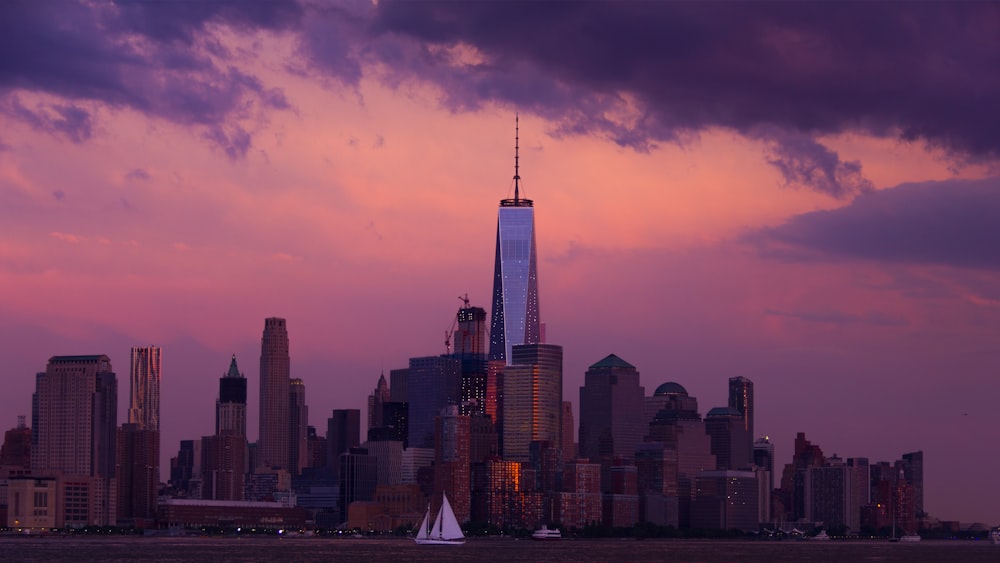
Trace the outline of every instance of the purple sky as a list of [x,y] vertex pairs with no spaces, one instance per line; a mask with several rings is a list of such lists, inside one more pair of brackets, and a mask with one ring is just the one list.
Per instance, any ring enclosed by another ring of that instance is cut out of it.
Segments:
[[891,461],[918,448],[925,452],[925,507],[936,517],[1000,524],[1000,492],[992,485],[1000,455],[988,446],[997,435],[1000,355],[1000,194],[996,170],[1000,153],[1000,8],[990,3],[715,3],[313,2],[14,2],[0,3],[0,314],[4,358],[0,427],[29,411],[34,376],[52,355],[108,353],[119,375],[121,418],[127,406],[129,346],[155,344],[164,348],[162,457],[173,456],[180,440],[212,433],[217,386],[233,352],[250,381],[250,438],[256,437],[259,342],[265,316],[288,318],[293,376],[305,380],[311,423],[322,429],[332,408],[362,408],[381,371],[405,366],[409,357],[438,354],[462,295],[487,308],[491,287],[497,202],[512,190],[513,115],[520,113],[522,188],[536,202],[541,310],[549,341],[565,346],[564,397],[576,403],[586,367],[613,352],[638,367],[648,393],[664,381],[678,381],[699,399],[702,413],[726,403],[727,378],[741,374],[756,382],[756,429],[775,440],[779,464],[790,461],[794,433],[802,431],[826,453]]

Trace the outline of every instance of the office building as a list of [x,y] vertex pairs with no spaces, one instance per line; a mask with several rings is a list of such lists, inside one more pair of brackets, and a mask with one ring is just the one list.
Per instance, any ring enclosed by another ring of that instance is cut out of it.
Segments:
[[[729,383],[728,406],[738,412],[742,419],[745,432],[751,441],[754,434],[753,419],[754,415],[753,404],[753,382],[745,377],[731,377]],[[746,447],[750,448],[753,446],[749,445]]]
[[435,484],[432,499],[432,510],[435,514],[439,508],[441,493],[447,494],[453,510],[459,523],[464,523],[470,519],[470,416],[460,415],[457,405],[445,407],[435,421],[435,451],[434,472]]
[[259,431],[256,452],[256,465],[258,469],[289,469],[290,451],[290,417],[289,413],[290,369],[289,342],[285,318],[266,318],[261,343],[260,370],[260,400]]
[[502,450],[504,459],[523,462],[529,461],[530,445],[532,441],[545,441],[557,448],[561,448],[562,432],[562,346],[548,344],[526,344],[512,346],[512,364],[504,369],[504,385]]
[[360,445],[360,409],[334,409],[331,416],[328,420],[326,441],[327,445],[327,467],[331,469],[334,477],[339,476],[340,464],[339,460],[341,455]]
[[744,424],[744,419],[740,412],[732,407],[717,407],[710,410],[705,417],[706,430],[710,436],[712,452],[716,457],[718,470],[749,470],[752,462],[752,454],[751,441]]
[[305,399],[305,387],[303,381],[298,378],[292,378],[289,383],[289,453],[288,470],[294,476],[300,475],[303,469],[308,466],[308,409]]
[[460,401],[460,384],[461,362],[458,358],[446,356],[432,356],[428,357],[410,358],[407,373],[408,421],[408,447],[434,448],[434,420],[447,405],[458,405]]
[[536,344],[542,342],[538,298],[538,282],[533,200],[520,197],[518,137],[516,132],[515,153],[514,198],[501,200],[498,215],[490,338],[489,360],[511,361],[512,346],[518,344]]
[[143,428],[137,423],[122,424],[117,436],[117,520],[121,523],[141,528],[151,526],[156,515],[159,480],[159,447],[160,435],[158,431]]
[[367,426],[366,430],[383,426],[383,405],[390,401],[390,389],[383,372],[379,378],[372,394],[368,396],[367,403],[368,407],[367,414]]
[[233,355],[228,371],[219,381],[219,394],[216,403],[216,426],[215,435],[232,434],[246,437],[247,380],[239,370],[235,354]]
[[7,466],[26,469],[30,468],[31,442],[32,437],[31,429],[26,427],[25,416],[19,414],[16,428],[5,431],[4,441],[2,446],[0,446],[0,466]]
[[130,401],[128,413],[128,423],[138,424],[139,429],[159,431],[161,366],[161,348],[156,346],[131,347],[130,376]]
[[644,419],[644,389],[640,384],[639,373],[634,366],[612,354],[589,367],[585,375],[585,383],[580,389],[579,455],[601,464],[604,468],[602,477],[607,477],[607,470],[616,458],[631,460],[647,429],[647,425]]
[[[71,525],[112,525],[116,523],[117,489],[115,480],[117,460],[117,379],[107,355],[55,356],[49,359],[46,371],[36,375],[36,389],[33,396],[31,468],[33,475],[42,476],[58,474],[73,482],[72,488],[83,487],[82,494],[88,499],[67,523]],[[64,502],[61,508],[70,510]]]

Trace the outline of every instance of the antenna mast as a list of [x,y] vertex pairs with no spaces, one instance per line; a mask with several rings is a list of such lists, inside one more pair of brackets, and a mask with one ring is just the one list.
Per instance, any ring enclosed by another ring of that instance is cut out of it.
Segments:
[[516,112],[515,119],[515,174],[513,178],[515,182],[515,207],[519,197],[519,182],[520,178],[519,173],[519,117]]

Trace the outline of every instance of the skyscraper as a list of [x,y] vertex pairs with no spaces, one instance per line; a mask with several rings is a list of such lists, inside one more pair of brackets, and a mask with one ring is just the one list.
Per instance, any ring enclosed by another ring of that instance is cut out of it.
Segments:
[[303,381],[298,378],[290,379],[289,394],[289,455],[288,468],[292,475],[299,475],[308,464],[308,408],[305,401],[305,387]]
[[580,389],[579,455],[601,463],[606,477],[611,462],[617,457],[633,459],[636,448],[645,435],[647,428],[644,412],[644,389],[640,384],[639,373],[635,367],[614,354],[610,355],[590,366],[585,375],[585,384]]
[[[753,430],[753,382],[747,378],[741,376],[729,378],[729,389],[728,406],[734,409],[740,413],[743,419],[743,426],[750,441],[752,441],[754,435]],[[747,447],[752,449],[752,443],[748,443]]]
[[368,396],[367,430],[383,426],[383,404],[390,401],[390,389],[383,372],[379,378],[375,389],[372,394]]
[[460,400],[460,385],[461,361],[455,358],[446,356],[432,356],[428,357],[410,358],[407,373],[408,417],[408,447],[433,448],[434,441],[435,419],[444,407],[451,405],[458,405]]
[[503,458],[527,463],[530,459],[530,443],[537,441],[547,441],[552,447],[560,448],[562,440],[562,369],[563,351],[561,346],[548,344],[525,344],[513,346],[512,365],[504,369],[503,437]]
[[327,466],[333,472],[334,476],[338,476],[340,467],[340,455],[360,445],[360,409],[334,409],[328,421],[327,432]]
[[511,360],[512,346],[518,344],[535,344],[541,342],[541,333],[538,296],[537,264],[533,204],[533,200],[521,198],[519,192],[519,167],[518,138],[516,133],[515,153],[514,198],[501,200],[498,215],[489,356],[489,360]]
[[244,500],[245,476],[248,464],[248,451],[246,439],[246,417],[247,381],[239,370],[235,355],[233,355],[228,371],[219,381],[219,394],[216,404],[216,431],[214,436],[202,437],[202,454],[203,498],[218,500]]
[[290,374],[289,342],[285,318],[266,318],[263,332],[260,361],[260,402],[259,433],[256,451],[258,468],[268,468],[289,469],[289,408]]
[[457,329],[453,334],[455,346],[453,355],[461,361],[460,406],[460,413],[469,416],[487,414],[487,394],[489,373],[485,342],[485,327],[486,311],[479,307],[470,307],[466,297],[464,307],[459,309],[456,320]]
[[67,524],[83,524],[108,525],[116,523],[115,482],[117,431],[117,379],[107,355],[90,355],[86,356],[55,356],[49,359],[46,371],[36,375],[36,389],[33,396],[31,469],[34,475],[60,473],[66,477],[81,477],[79,481],[85,490],[85,506],[61,504],[67,511],[65,520]]
[[128,414],[128,423],[137,424],[139,429],[146,430],[159,431],[159,407],[161,372],[161,348],[156,346],[131,347],[130,376],[130,402]]
[[236,358],[234,353],[227,373],[219,380],[219,394],[216,405],[216,435],[229,434],[235,434],[246,437],[247,380],[239,370]]

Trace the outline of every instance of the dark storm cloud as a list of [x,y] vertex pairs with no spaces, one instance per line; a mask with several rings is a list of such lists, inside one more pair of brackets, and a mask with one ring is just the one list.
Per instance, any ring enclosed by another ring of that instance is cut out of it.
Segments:
[[844,207],[835,210],[811,212],[796,216],[780,226],[759,231],[746,238],[759,246],[766,256],[789,261],[837,257],[888,262],[941,265],[966,268],[1000,270],[1000,201],[1000,178],[973,181],[957,180],[907,184],[863,194]]
[[92,120],[89,112],[81,107],[70,104],[39,104],[33,108],[26,107],[15,95],[5,101],[0,98],[0,112],[23,121],[35,128],[58,136],[62,136],[75,143],[80,143],[89,139],[92,134]]
[[[826,147],[787,143],[790,134],[818,135],[854,132],[928,143],[959,159],[985,160],[1000,157],[1000,112],[996,105],[1000,87],[1000,5],[992,3],[800,3],[582,2],[578,3],[498,2],[414,2],[383,0],[378,3],[370,30],[383,41],[365,51],[401,74],[440,82],[452,108],[474,108],[488,100],[508,103],[556,118],[564,132],[602,132],[620,144],[645,150],[659,141],[675,141],[711,127],[722,127],[760,139],[762,129],[778,136],[762,138],[777,149],[773,162],[791,185],[805,184],[835,196],[850,195],[869,188],[858,163],[842,162]],[[429,46],[473,45],[485,60],[465,65],[449,64]],[[621,118],[612,110],[623,102],[632,103],[632,116]],[[402,38],[416,41],[407,49]]]
[[[302,12],[295,2],[264,1],[152,2],[83,2],[71,1],[33,2],[16,0],[0,3],[0,100],[7,98],[6,113],[44,131],[63,134],[78,143],[91,136],[91,115],[73,103],[29,109],[16,104],[16,90],[51,94],[67,100],[96,102],[116,108],[127,108],[183,124],[219,128],[232,117],[243,117],[252,102],[263,108],[284,109],[290,107],[281,90],[265,88],[257,78],[214,62],[207,54],[226,55],[208,30],[210,24],[229,26],[240,30],[259,29],[280,30],[296,24]],[[243,142],[225,144],[228,151]]]

